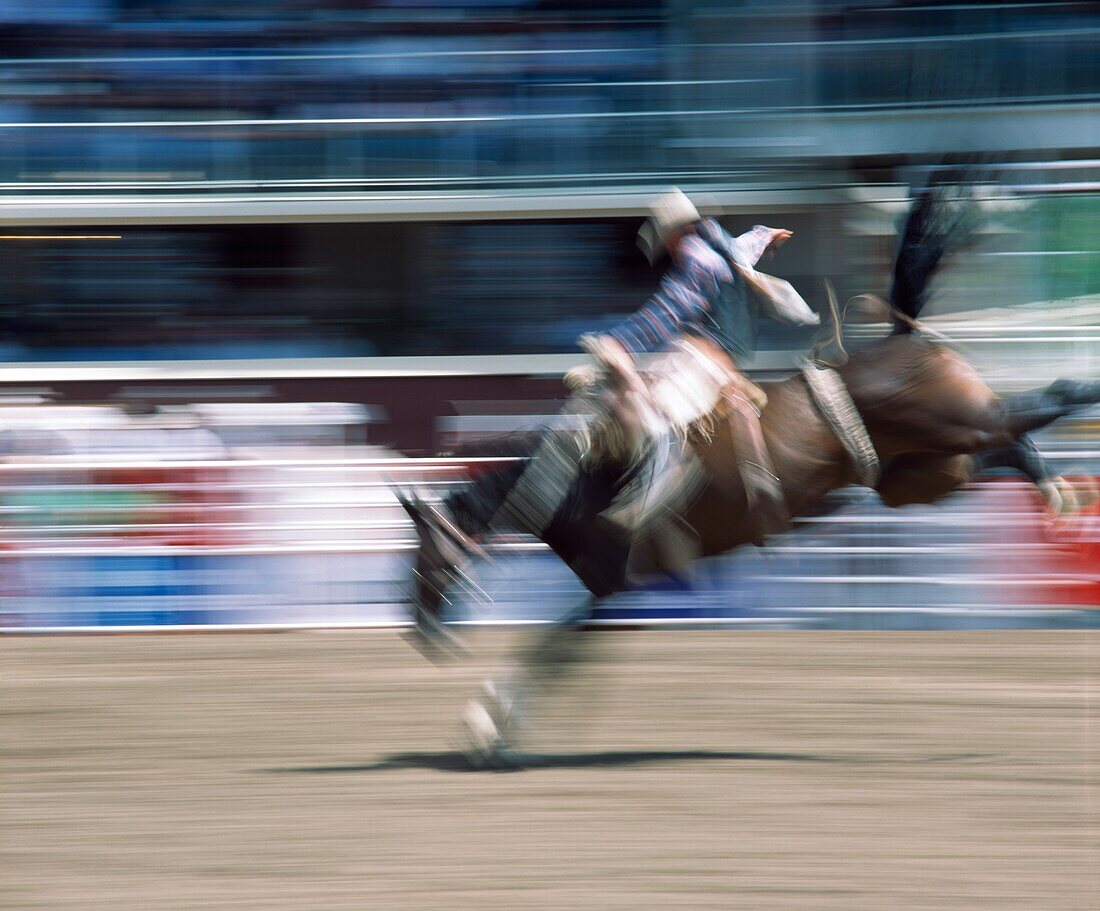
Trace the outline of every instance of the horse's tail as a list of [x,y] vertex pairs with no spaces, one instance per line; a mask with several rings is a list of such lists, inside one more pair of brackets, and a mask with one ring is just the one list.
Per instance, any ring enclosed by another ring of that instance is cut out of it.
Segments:
[[978,207],[966,186],[940,184],[926,187],[917,194],[902,231],[894,266],[893,279],[889,300],[894,316],[895,333],[908,333],[929,299],[931,280],[947,250],[957,247],[974,234],[977,226]]

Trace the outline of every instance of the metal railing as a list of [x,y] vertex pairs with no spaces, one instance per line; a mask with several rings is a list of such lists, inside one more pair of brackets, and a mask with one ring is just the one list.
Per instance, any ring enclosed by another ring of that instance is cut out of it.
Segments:
[[[412,530],[390,488],[395,482],[437,496],[473,469],[489,467],[469,460],[409,460],[343,457],[126,462],[45,460],[0,465],[0,627],[6,631],[86,628],[352,626],[396,625],[405,622]],[[759,553],[753,549],[702,563],[690,591],[634,593],[608,603],[607,622],[716,622],[821,623],[836,615],[862,612],[878,618],[902,611],[976,616],[994,609],[1024,614],[1053,604],[1082,605],[1097,587],[1087,549],[1100,539],[1100,519],[1075,524],[1070,537],[1044,538],[1034,492],[1021,484],[1002,482],[980,486],[944,506],[888,511],[859,491],[844,492],[835,514],[800,521],[801,530]],[[454,617],[469,622],[542,621],[552,619],[584,595],[571,575],[541,544],[518,536],[490,541],[491,562],[479,568],[477,578],[492,600],[455,597]],[[1082,453],[1067,452],[1062,462],[1082,465]]]
[[[949,34],[826,37],[807,20],[792,40],[728,41],[744,24],[688,14],[685,26],[707,40],[662,44],[657,33],[635,39],[635,46],[501,46],[481,35],[461,50],[415,50],[415,40],[401,51],[250,53],[152,53],[79,57],[39,56],[0,60],[0,74],[15,111],[0,128],[0,181],[31,193],[124,193],[167,190],[196,194],[233,189],[330,192],[551,185],[564,179],[574,186],[690,179],[692,173],[719,172],[736,184],[762,165],[882,154],[967,152],[974,133],[985,148],[1088,149],[1098,79],[1087,61],[1098,30],[1089,24]],[[410,85],[422,95],[404,103],[380,102]],[[118,90],[139,82],[147,87],[129,107]],[[349,84],[362,88],[362,100],[348,105]],[[212,99],[208,109],[193,111],[195,94]],[[242,81],[253,86],[251,95],[235,93]]]

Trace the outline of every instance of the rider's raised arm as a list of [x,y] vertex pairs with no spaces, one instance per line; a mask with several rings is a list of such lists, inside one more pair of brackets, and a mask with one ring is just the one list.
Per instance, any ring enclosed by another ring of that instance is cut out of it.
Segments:
[[738,237],[732,237],[713,220],[707,220],[699,226],[699,234],[716,248],[724,250],[726,256],[737,265],[746,284],[753,292],[764,314],[777,321],[796,326],[811,326],[819,324],[820,319],[789,282],[756,271],[754,267],[769,247],[776,248],[792,236],[792,231],[757,225]]
[[760,259],[778,234],[790,234],[783,229],[774,229],[758,224],[748,231],[736,237],[731,236],[714,219],[705,219],[698,227],[699,235],[714,247],[725,250],[727,256],[735,262],[745,267],[752,268]]
[[653,351],[665,346],[686,328],[697,324],[710,309],[719,292],[720,282],[731,280],[726,266],[695,237],[682,240],[682,252],[677,263],[665,274],[658,290],[646,304],[608,333],[627,350],[635,354]]

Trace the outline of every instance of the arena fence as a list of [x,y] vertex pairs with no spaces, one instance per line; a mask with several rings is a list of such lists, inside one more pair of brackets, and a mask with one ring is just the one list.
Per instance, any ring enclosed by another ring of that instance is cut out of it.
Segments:
[[[0,630],[7,632],[192,628],[230,629],[397,626],[406,622],[408,560],[416,540],[391,488],[396,483],[435,497],[489,460],[340,457],[178,461],[38,460],[0,464]],[[766,548],[702,562],[690,580],[661,580],[609,601],[597,618],[604,623],[753,623],[824,624],[860,616],[864,625],[889,625],[895,615],[986,619],[993,614],[1016,619],[1100,604],[1096,557],[1100,552],[1100,519],[1093,510],[1070,522],[1050,526],[1032,489],[1013,480],[986,481],[942,506],[885,510],[869,491],[844,492],[829,516],[801,521],[799,531]],[[477,584],[453,595],[455,618],[466,623],[546,622],[582,599],[583,591],[558,560],[536,541],[517,536],[489,542],[490,561],[477,569]],[[1095,453],[1069,450],[1053,456],[1074,464]]]

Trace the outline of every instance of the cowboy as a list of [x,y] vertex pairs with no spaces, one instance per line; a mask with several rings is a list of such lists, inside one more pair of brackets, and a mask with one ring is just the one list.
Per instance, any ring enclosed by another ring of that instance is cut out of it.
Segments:
[[[786,528],[788,517],[783,494],[771,466],[758,417],[767,397],[736,370],[734,363],[755,349],[757,320],[760,313],[790,325],[816,325],[820,320],[789,283],[756,271],[754,267],[765,253],[776,250],[792,236],[792,231],[758,225],[739,237],[732,237],[713,218],[704,218],[680,190],[673,190],[654,200],[650,217],[639,232],[638,243],[652,264],[667,253],[671,263],[656,294],[646,305],[606,335],[581,337],[580,343],[626,394],[647,397],[646,386],[637,373],[633,355],[665,348],[678,338],[705,337],[717,342],[730,356],[726,386],[728,400],[739,425],[738,464],[757,525],[757,541]],[[548,433],[537,454],[502,507],[503,519],[537,535],[549,525],[575,477],[584,455],[580,433]],[[628,485],[603,516],[628,533],[647,520],[648,484],[654,480],[653,472],[638,472],[642,482]]]
[[[726,397],[738,425],[738,464],[757,525],[757,541],[786,527],[788,519],[785,501],[771,464],[759,420],[767,396],[736,370],[736,364],[755,350],[758,318],[762,314],[791,325],[816,325],[820,320],[790,284],[756,271],[755,266],[765,254],[774,254],[794,232],[758,225],[738,237],[730,236],[714,218],[704,218],[680,190],[672,190],[653,202],[651,216],[639,232],[638,243],[652,265],[667,253],[671,262],[657,293],[645,306],[605,336],[582,339],[582,345],[602,365],[636,390],[644,384],[636,383],[633,356],[663,348],[679,338],[701,336],[716,342],[730,357]],[[624,529],[643,523],[646,494],[637,487],[631,488],[608,510],[606,517]]]

